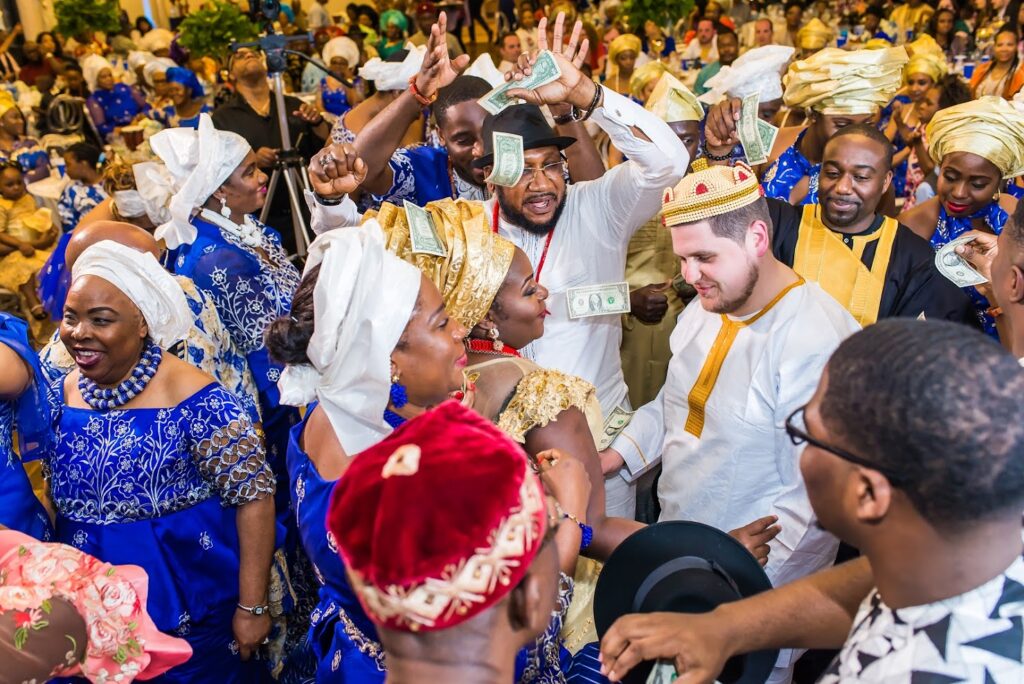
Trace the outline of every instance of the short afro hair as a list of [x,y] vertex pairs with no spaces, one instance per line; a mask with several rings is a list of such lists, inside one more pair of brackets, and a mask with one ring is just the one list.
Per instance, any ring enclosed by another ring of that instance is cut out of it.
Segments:
[[839,129],[829,139],[826,144],[826,149],[829,143],[844,136],[859,135],[870,139],[880,144],[887,152],[885,160],[885,171],[891,170],[893,158],[894,150],[892,142],[875,126],[871,124],[852,124]]
[[472,100],[477,100],[487,94],[491,89],[490,84],[485,80],[477,76],[459,75],[450,84],[438,90],[437,98],[433,105],[433,112],[438,124],[443,125],[447,110],[451,107]]
[[846,339],[827,362],[827,387],[820,406],[821,419],[839,445],[901,479],[899,488],[930,524],[953,529],[1005,514],[1020,515],[1024,502],[1024,372],[1016,359],[984,334],[958,323],[897,318],[881,321]]

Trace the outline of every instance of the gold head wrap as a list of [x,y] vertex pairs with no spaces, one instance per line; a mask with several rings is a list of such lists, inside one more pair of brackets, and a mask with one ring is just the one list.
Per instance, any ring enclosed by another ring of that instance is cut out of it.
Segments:
[[906,46],[910,59],[904,71],[907,78],[912,74],[921,73],[927,75],[936,83],[947,73],[948,69],[946,58],[943,50],[931,36],[926,34]]
[[826,48],[805,59],[792,64],[783,80],[785,85],[784,100],[786,105],[793,108],[810,108],[827,115],[850,114],[873,114],[888,103],[902,85],[902,70],[908,60],[906,50],[901,46],[880,50],[862,50],[850,52],[835,48]]
[[[376,218],[385,236],[385,248],[415,266],[439,288],[447,312],[470,330],[486,316],[509,270],[515,247],[511,242],[493,233],[489,220],[480,203],[445,199],[429,203],[424,209],[431,215],[438,237],[448,253],[442,257],[412,252],[410,230],[404,208],[388,203],[383,203]],[[364,221],[374,216],[372,211],[364,215]]]
[[654,60],[635,69],[629,83],[630,93],[635,99],[642,101],[643,91],[650,83],[658,81],[663,74],[669,73],[669,69],[664,63],[659,60]]
[[969,152],[984,158],[996,166],[1005,178],[1012,178],[1024,174],[1024,116],[1002,97],[987,96],[942,110],[936,113],[926,129],[930,157],[938,164],[950,153]]
[[0,90],[0,117],[5,114],[11,109],[16,107],[16,103],[10,92],[6,90]]
[[626,33],[619,36],[610,42],[607,58],[612,68],[617,70],[617,57],[624,52],[631,51],[639,55],[642,48],[641,38],[633,34]]
[[753,203],[765,195],[751,167],[738,162],[736,166],[711,166],[688,174],[673,188],[664,191],[662,215],[664,225],[669,227],[698,222],[716,216],[725,214]]
[[799,49],[808,50],[819,50],[823,48],[832,40],[833,36],[832,30],[816,17],[804,26],[797,32],[797,41]]
[[883,38],[873,38],[864,43],[863,49],[870,50],[881,50],[893,47],[893,44],[889,41]]
[[667,123],[703,120],[705,114],[703,109],[696,97],[680,80],[670,73],[666,72],[662,75],[644,107]]

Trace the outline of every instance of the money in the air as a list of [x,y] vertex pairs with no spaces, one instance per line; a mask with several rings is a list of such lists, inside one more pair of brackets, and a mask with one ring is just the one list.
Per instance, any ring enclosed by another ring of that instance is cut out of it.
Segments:
[[628,283],[624,282],[570,288],[567,293],[570,320],[597,316],[624,314],[630,312],[629,289]]
[[973,286],[987,282],[986,278],[973,268],[968,262],[955,252],[956,247],[970,242],[975,239],[971,236],[962,236],[951,241],[938,250],[935,257],[935,264],[940,273],[959,287]]
[[492,136],[493,144],[493,155],[492,171],[485,181],[496,185],[508,187],[517,185],[523,174],[525,165],[522,135],[495,131]]
[[508,96],[507,91],[514,89],[523,89],[532,90],[557,80],[562,73],[553,55],[548,49],[539,53],[534,63],[531,67],[531,74],[520,80],[508,81],[496,87],[477,101],[491,114],[496,114],[511,105],[517,103],[516,99]]
[[411,252],[421,254],[428,254],[436,256],[446,256],[447,252],[438,235],[429,212],[422,208],[406,200],[404,206],[410,231]]

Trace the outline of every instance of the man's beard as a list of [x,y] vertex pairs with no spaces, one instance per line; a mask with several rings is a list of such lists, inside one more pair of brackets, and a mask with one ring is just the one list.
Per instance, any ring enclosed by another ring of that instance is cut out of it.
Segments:
[[538,235],[546,235],[555,227],[565,207],[567,194],[564,194],[550,220],[542,223],[538,223],[530,220],[519,210],[512,205],[506,198],[502,187],[495,187],[496,195],[501,211],[509,222],[531,233]]
[[748,266],[748,279],[743,288],[742,294],[734,298],[727,300],[722,300],[713,308],[709,310],[711,313],[722,314],[729,314],[739,309],[745,305],[753,293],[759,277],[759,269],[756,263],[751,262]]

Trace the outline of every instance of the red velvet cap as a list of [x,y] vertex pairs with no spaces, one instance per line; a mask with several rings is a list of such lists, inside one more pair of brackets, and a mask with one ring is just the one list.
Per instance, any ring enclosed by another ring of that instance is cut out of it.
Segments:
[[456,625],[493,606],[519,583],[543,542],[547,521],[544,493],[523,449],[492,424],[455,401],[449,401],[399,427],[383,441],[357,455],[334,489],[327,517],[327,528],[334,536],[353,585],[368,615],[378,624],[403,631],[438,630]]

